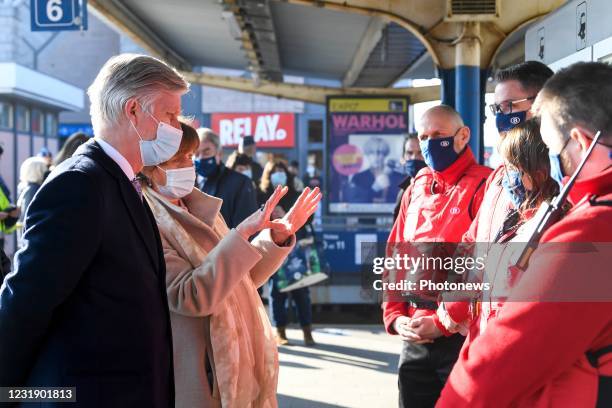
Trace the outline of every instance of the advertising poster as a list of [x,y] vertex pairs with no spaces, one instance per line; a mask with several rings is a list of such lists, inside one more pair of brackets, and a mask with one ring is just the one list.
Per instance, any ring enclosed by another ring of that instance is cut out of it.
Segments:
[[213,131],[219,135],[222,147],[236,147],[239,143],[240,139],[245,136],[253,136],[258,148],[290,148],[295,146],[295,115],[292,113],[213,113],[211,116],[211,127]]
[[400,164],[404,139],[408,132],[408,98],[398,97],[330,97],[327,102],[328,190],[329,213],[338,214],[392,214],[399,189],[399,185],[404,178]]

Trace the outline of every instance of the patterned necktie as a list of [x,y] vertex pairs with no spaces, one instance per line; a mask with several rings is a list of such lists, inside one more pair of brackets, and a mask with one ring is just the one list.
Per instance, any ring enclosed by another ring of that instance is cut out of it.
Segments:
[[131,180],[131,182],[135,189],[138,194],[141,201],[143,200],[142,188],[141,187],[140,181],[136,178],[135,178]]

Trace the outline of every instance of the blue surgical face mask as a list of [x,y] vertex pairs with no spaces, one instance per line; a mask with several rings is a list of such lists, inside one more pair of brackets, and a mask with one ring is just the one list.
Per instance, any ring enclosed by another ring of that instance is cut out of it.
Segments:
[[280,171],[272,173],[270,179],[273,187],[275,187],[279,185],[284,186],[287,184],[287,176],[285,172]]
[[407,160],[404,166],[404,170],[405,174],[412,178],[416,177],[416,174],[423,168],[427,166],[426,162],[422,160],[417,159],[413,159],[411,160]]
[[551,178],[555,180],[562,187],[562,181],[564,177],[561,160],[560,154],[555,154],[549,153],[550,169]]
[[506,166],[505,175],[502,179],[502,186],[504,190],[513,203],[514,207],[518,209],[525,200],[526,196],[526,190],[523,184],[520,171],[514,170],[510,170]]
[[454,149],[454,135],[446,137],[436,138],[420,141],[420,147],[427,166],[436,171],[443,171],[456,161],[459,155]]
[[527,113],[526,111],[514,112],[506,114],[499,111],[496,115],[496,126],[499,132],[506,132],[512,129],[522,123],[525,122]]
[[203,177],[207,178],[214,174],[218,166],[215,158],[216,157],[212,156],[208,158],[198,158],[194,160],[194,164],[196,173]]
[[564,177],[563,168],[561,158],[561,153],[565,148],[570,139],[567,139],[564,144],[559,153],[555,154],[549,152],[550,170],[551,178],[554,180],[562,187],[562,181]]

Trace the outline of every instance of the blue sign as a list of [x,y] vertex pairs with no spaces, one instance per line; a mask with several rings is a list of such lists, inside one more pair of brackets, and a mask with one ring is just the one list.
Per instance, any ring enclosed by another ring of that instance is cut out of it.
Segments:
[[53,31],[76,30],[87,30],[87,4],[86,0],[31,0],[31,31]]
[[325,259],[329,264],[332,273],[355,274],[359,274],[361,270],[363,256],[362,251],[364,243],[371,246],[376,243],[384,246],[387,240],[389,233],[388,231],[364,230],[356,231],[334,230],[326,230],[317,234],[317,238],[322,244],[322,248]]
[[74,133],[78,132],[82,132],[88,136],[93,137],[94,135],[93,129],[91,124],[87,123],[60,123],[58,129],[58,137],[65,138],[70,136]]

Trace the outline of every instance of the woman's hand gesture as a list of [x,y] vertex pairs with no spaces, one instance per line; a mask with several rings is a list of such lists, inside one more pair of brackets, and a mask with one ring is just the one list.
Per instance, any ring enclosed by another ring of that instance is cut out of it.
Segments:
[[306,187],[295,203],[283,218],[272,221],[272,237],[275,243],[282,244],[306,223],[310,216],[315,212],[322,197],[318,187],[312,190],[308,187]]
[[236,228],[236,229],[241,236],[246,239],[267,228],[275,229],[284,229],[284,226],[278,225],[274,225],[270,219],[272,212],[280,200],[287,192],[289,188],[285,187],[277,186],[273,193],[266,202],[264,206],[241,222]]

